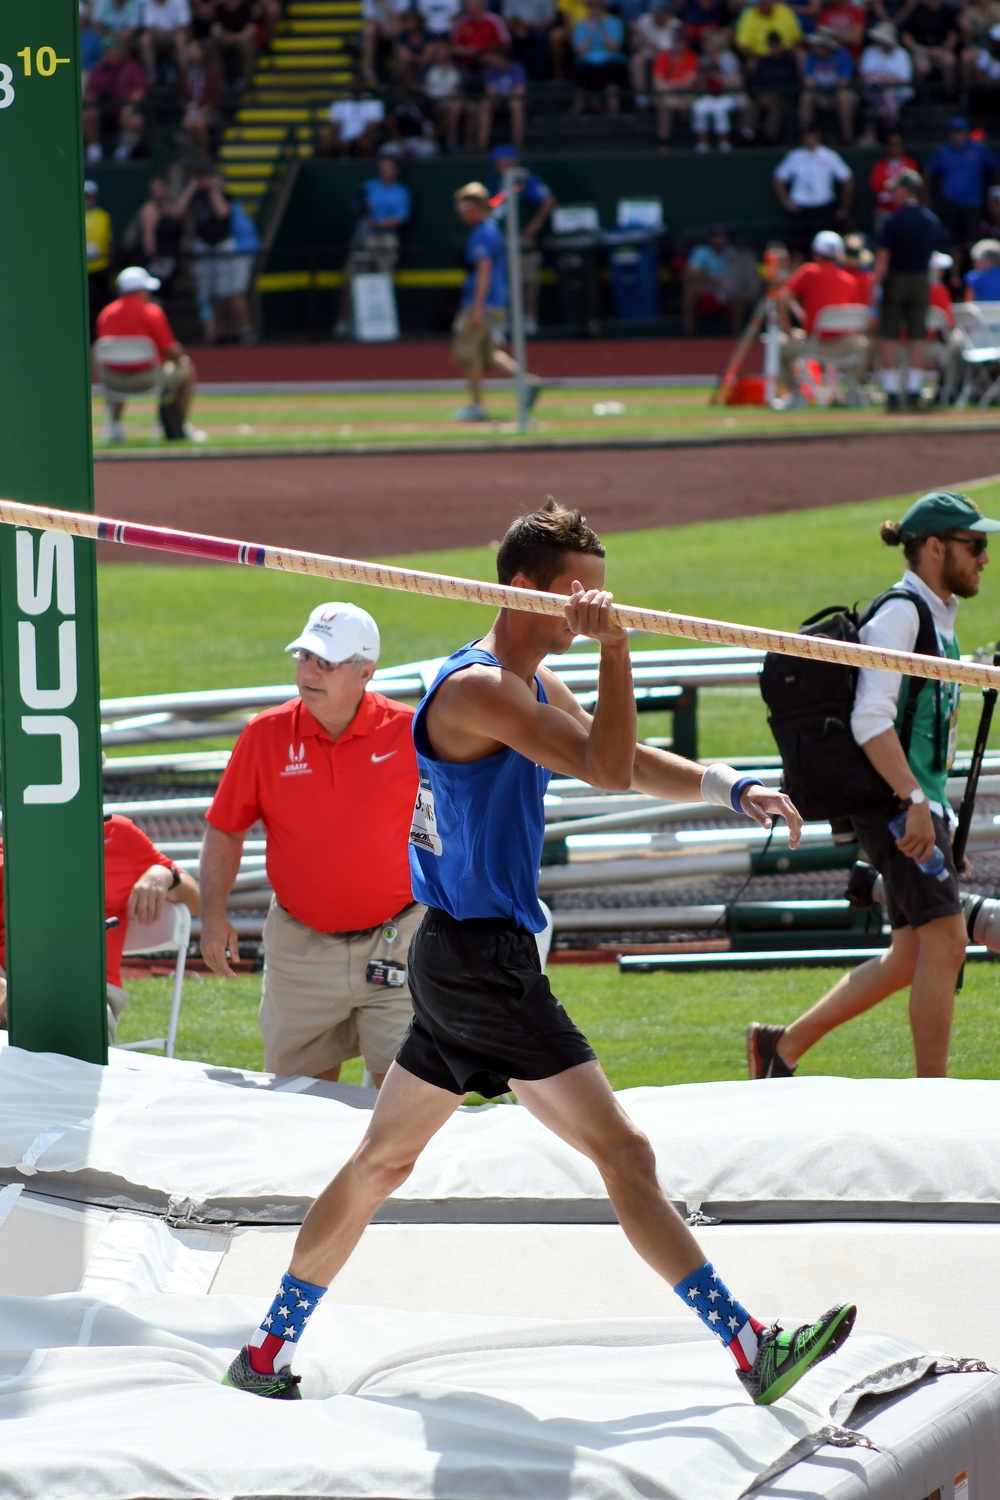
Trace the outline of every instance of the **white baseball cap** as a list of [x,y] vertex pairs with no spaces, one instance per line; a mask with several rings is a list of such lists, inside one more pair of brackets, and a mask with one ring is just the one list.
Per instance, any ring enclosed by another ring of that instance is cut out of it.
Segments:
[[931,258],[931,265],[934,269],[942,272],[951,269],[954,263],[952,256],[940,251],[933,251]]
[[380,653],[380,638],[378,628],[374,620],[365,610],[348,603],[331,602],[320,605],[313,610],[301,635],[286,647],[287,653],[302,648],[331,663],[343,662],[356,655],[373,662],[377,661]]
[[815,253],[831,259],[842,260],[845,248],[843,238],[836,231],[824,230],[817,233],[812,240],[812,249]]
[[131,266],[122,270],[116,278],[116,289],[123,295],[145,290],[150,292],[158,290],[162,283],[156,278],[152,276],[142,266]]

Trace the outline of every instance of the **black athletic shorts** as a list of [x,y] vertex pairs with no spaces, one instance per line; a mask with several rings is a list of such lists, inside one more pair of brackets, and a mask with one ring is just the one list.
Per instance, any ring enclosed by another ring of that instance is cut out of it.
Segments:
[[888,821],[895,813],[891,805],[886,813],[874,812],[852,816],[852,822],[865,855],[883,877],[887,917],[893,930],[907,926],[916,929],[934,920],[958,914],[963,911],[952,849],[952,835],[945,820],[932,812],[937,846],[944,855],[948,878],[940,880],[921,871],[913,859],[901,853],[888,826]]
[[541,971],[535,935],[502,919],[475,919],[460,922],[431,907],[411,941],[407,969],[414,1017],[395,1058],[401,1067],[429,1084],[462,1095],[473,1090],[490,1099],[508,1092],[510,1079],[541,1080],[595,1059],[594,1051],[553,994]]

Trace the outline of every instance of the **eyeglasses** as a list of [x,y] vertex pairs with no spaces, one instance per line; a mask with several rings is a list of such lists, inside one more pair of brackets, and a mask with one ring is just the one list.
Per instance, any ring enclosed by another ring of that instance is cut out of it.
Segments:
[[345,662],[331,662],[305,649],[299,648],[290,653],[295,661],[301,665],[305,665],[311,662],[315,664],[321,672],[328,673],[337,670]]
[[988,545],[988,539],[982,536],[974,538],[963,537],[945,533],[939,535],[939,540],[952,541],[962,544],[968,548],[973,558],[977,559],[986,552]]

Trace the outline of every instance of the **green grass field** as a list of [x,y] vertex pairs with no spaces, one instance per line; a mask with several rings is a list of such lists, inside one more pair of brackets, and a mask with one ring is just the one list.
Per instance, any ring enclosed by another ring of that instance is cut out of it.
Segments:
[[[458,392],[356,395],[199,395],[191,419],[209,435],[204,449],[305,449],[388,445],[423,446],[454,442],[493,443],[502,438],[521,443],[560,441],[597,444],[626,439],[732,438],[769,433],[842,433],[883,427],[894,431],[934,421],[954,431],[955,425],[983,425],[984,414],[973,412],[888,418],[881,408],[773,412],[761,407],[711,407],[706,388],[607,388],[596,383],[592,389],[552,388],[539,402],[528,434],[516,432],[514,396],[508,386],[486,391],[492,422],[472,425],[455,422],[454,415],[464,398]],[[109,449],[102,438],[103,414],[100,401],[94,405],[95,450],[100,454],[167,448],[150,434],[154,411],[149,398],[132,401],[125,410],[126,442]],[[170,451],[188,452],[188,444],[175,444]]]

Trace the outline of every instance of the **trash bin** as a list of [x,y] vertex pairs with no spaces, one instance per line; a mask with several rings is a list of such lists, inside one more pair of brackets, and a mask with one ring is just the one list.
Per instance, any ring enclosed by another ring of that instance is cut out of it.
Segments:
[[551,236],[546,245],[553,255],[556,274],[556,291],[559,323],[580,328],[585,334],[595,337],[600,336],[600,264],[602,253],[601,236],[596,233]]
[[603,238],[608,251],[613,305],[616,317],[621,320],[655,319],[659,312],[659,235],[612,230],[605,232]]

